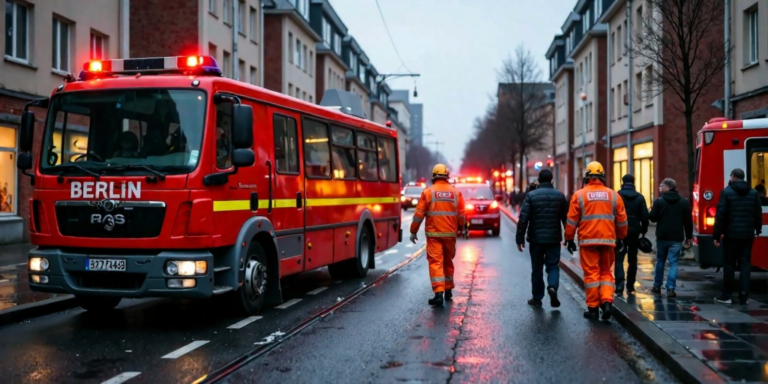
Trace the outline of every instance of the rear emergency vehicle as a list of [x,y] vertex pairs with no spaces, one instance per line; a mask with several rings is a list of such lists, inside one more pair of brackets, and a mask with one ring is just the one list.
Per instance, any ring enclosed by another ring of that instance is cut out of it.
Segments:
[[495,196],[490,186],[484,183],[461,183],[453,185],[461,193],[465,201],[465,216],[469,231],[486,231],[490,230],[493,236],[498,236],[500,233],[500,212],[499,207],[501,196]]
[[[722,118],[711,119],[698,133],[695,157],[695,178],[693,190],[694,256],[702,268],[723,267],[722,247],[714,247],[712,235],[717,205],[722,190],[728,185],[731,171],[735,168],[742,168],[746,174],[746,182],[756,189],[765,191],[765,179],[768,179],[768,118],[728,121]],[[763,233],[755,239],[752,251],[752,266],[768,270],[768,200],[762,192],[761,198],[763,217]]]
[[[84,309],[110,309],[124,297],[164,297],[203,298],[215,295],[227,296],[247,313],[257,313],[264,304],[282,303],[280,277],[327,266],[334,278],[365,276],[375,265],[374,254],[401,242],[400,187],[396,131],[363,119],[361,99],[342,91],[328,90],[320,106],[224,77],[214,58],[193,56],[95,61],[85,64],[78,80],[71,75],[48,98],[29,103],[23,111],[17,164],[34,186],[30,215],[31,242],[38,246],[29,253],[29,282],[31,290],[74,294]],[[42,138],[33,138],[35,116],[30,106],[48,109]],[[40,143],[33,155],[33,143]]]

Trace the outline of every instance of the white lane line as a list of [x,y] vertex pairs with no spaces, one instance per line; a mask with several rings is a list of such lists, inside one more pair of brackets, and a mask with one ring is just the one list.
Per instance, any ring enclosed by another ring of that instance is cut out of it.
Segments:
[[391,249],[386,251],[385,250],[384,255],[390,254],[397,253],[400,251],[393,249]]
[[197,340],[162,357],[162,358],[167,359],[175,359],[182,356],[187,353],[206,344],[210,342],[207,340]]
[[280,309],[285,309],[303,300],[301,299],[292,299],[280,305],[275,307],[275,308]]
[[102,384],[118,384],[123,383],[141,374],[141,372],[124,372],[112,378],[101,383]]
[[309,295],[316,295],[323,291],[327,289],[327,287],[319,287],[307,293]]
[[414,246],[414,244],[412,243],[407,244],[405,246],[406,248],[410,248]]
[[249,324],[258,320],[262,318],[262,316],[252,316],[247,318],[229,326],[228,329],[240,329]]

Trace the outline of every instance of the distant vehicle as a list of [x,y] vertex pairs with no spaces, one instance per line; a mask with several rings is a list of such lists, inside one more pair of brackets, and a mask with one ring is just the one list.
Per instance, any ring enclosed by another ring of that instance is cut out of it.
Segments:
[[493,236],[499,236],[500,232],[500,216],[499,203],[501,196],[495,196],[490,186],[483,184],[468,184],[467,183],[454,185],[461,192],[465,201],[465,212],[466,218],[470,231],[479,230],[487,231],[490,230]]
[[420,197],[422,192],[426,188],[423,186],[417,186],[408,186],[403,189],[401,196],[401,206],[402,210],[406,211],[413,206],[415,208],[418,203]]

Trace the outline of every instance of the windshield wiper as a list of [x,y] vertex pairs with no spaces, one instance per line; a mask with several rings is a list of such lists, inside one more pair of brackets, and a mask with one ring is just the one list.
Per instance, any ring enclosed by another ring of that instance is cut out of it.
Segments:
[[166,174],[159,171],[149,166],[145,165],[122,165],[116,166],[108,167],[104,169],[105,171],[112,170],[126,170],[137,169],[144,170],[151,173],[159,179],[159,180],[164,181],[166,177]]
[[61,184],[64,180],[64,174],[65,174],[73,170],[78,170],[82,171],[87,174],[94,177],[97,180],[99,180],[100,176],[99,174],[81,166],[77,164],[72,163],[62,164],[56,167],[63,170],[58,174],[57,181]]

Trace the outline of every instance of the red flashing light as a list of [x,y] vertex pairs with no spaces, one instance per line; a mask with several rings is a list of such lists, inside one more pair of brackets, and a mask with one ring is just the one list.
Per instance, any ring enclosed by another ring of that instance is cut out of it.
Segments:
[[105,61],[99,60],[93,60],[88,62],[84,63],[83,68],[84,71],[93,72],[107,72],[111,71],[111,63],[109,60]]
[[706,213],[707,211],[707,216],[711,217],[715,217],[716,213],[716,207],[714,206],[710,206],[709,208],[708,206]]
[[385,126],[391,128],[392,126],[392,122],[388,120],[387,122],[386,120]]
[[187,57],[177,57],[177,68],[194,68],[206,65],[206,64],[210,65],[210,63],[206,63],[206,57],[202,56],[191,56]]

